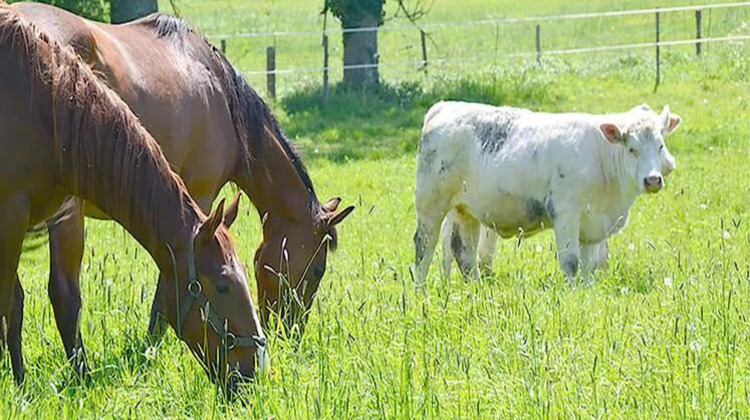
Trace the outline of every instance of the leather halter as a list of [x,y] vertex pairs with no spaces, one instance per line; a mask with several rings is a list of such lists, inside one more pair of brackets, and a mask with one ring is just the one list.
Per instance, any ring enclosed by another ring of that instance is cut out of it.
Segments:
[[[230,350],[236,347],[242,347],[265,348],[266,344],[266,338],[258,335],[252,335],[247,337],[237,336],[228,330],[225,323],[211,306],[207,296],[203,293],[201,283],[199,282],[195,263],[195,253],[194,248],[195,234],[188,243],[188,272],[187,297],[182,303],[177,323],[177,335],[182,338],[182,329],[187,316],[192,307],[196,304],[204,310],[205,319],[220,338],[221,336],[222,344],[226,350]],[[178,290],[177,295],[177,302],[179,306],[180,295]]]

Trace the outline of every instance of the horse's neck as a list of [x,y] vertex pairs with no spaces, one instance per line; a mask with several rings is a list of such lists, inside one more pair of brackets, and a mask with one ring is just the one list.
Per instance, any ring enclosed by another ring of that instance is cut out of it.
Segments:
[[316,201],[313,192],[308,190],[287,154],[275,139],[267,134],[261,153],[254,154],[254,159],[245,165],[238,176],[237,183],[248,195],[262,218],[270,216],[279,219],[307,220],[311,219],[310,205]]
[[136,117],[129,115],[121,115],[114,132],[122,131],[123,135],[111,137],[92,129],[89,135],[78,136],[78,141],[72,140],[67,152],[63,156],[63,167],[67,169],[74,193],[95,205],[121,224],[140,243],[149,251],[161,269],[168,268],[172,261],[166,244],[173,248],[185,245],[191,237],[193,229],[200,222],[197,208],[179,179],[172,174],[164,157],[153,139],[137,122]]

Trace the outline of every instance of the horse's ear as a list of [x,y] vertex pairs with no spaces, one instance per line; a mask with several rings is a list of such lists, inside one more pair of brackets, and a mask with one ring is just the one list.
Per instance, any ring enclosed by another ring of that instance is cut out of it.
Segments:
[[341,201],[341,197],[336,197],[329,200],[320,207],[326,212],[329,213],[335,212],[338,207]]
[[226,228],[230,228],[236,219],[238,214],[239,208],[239,203],[242,196],[242,192],[239,192],[232,201],[224,213],[224,217],[223,222]]
[[224,207],[225,199],[222,199],[217,206],[199,228],[197,235],[197,239],[204,242],[204,243],[210,241],[213,237],[216,231],[221,224],[224,218]]
[[327,225],[329,229],[334,227],[342,222],[355,208],[355,206],[349,206],[343,210],[338,212],[327,217]]

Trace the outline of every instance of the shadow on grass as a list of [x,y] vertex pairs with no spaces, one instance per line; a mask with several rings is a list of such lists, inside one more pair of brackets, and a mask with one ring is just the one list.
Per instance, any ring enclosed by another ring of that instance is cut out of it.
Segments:
[[535,108],[556,98],[551,78],[521,72],[511,75],[487,77],[478,80],[458,79],[440,79],[433,82],[428,89],[417,83],[383,84],[364,89],[338,84],[331,87],[327,102],[324,106],[322,87],[314,87],[296,92],[282,99],[280,104],[289,117],[283,126],[308,159],[320,158],[336,161],[393,157],[416,152],[424,115],[433,104],[441,100],[456,100]]

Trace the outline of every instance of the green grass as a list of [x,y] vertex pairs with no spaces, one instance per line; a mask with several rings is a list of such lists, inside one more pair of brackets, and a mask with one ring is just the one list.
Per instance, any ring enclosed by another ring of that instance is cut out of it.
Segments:
[[[85,385],[71,378],[47,297],[48,255],[44,236],[29,236],[19,273],[27,295],[23,341],[29,376],[23,389],[14,386],[7,355],[0,364],[0,418],[158,417],[195,418],[557,418],[750,417],[750,180],[750,61],[747,46],[711,46],[707,55],[697,60],[688,47],[665,50],[662,85],[654,92],[652,50],[544,59],[541,67],[528,60],[504,61],[491,69],[459,66],[417,77],[384,73],[385,87],[362,93],[335,86],[326,107],[320,106],[321,93],[316,81],[289,86],[275,105],[286,130],[301,147],[321,199],[336,195],[359,207],[341,227],[339,252],[333,254],[303,339],[298,343],[270,337],[271,371],[232,402],[226,401],[171,331],[157,349],[149,349],[144,335],[157,273],[148,255],[114,223],[89,221],[82,279],[84,304],[82,328],[93,376]],[[502,241],[492,275],[475,282],[441,278],[433,266],[425,294],[415,292],[408,268],[413,256],[415,152],[424,111],[439,99],[462,99],[556,111],[620,112],[644,101],[656,108],[668,103],[685,122],[667,142],[679,165],[664,192],[636,200],[628,227],[611,241],[611,261],[592,286],[572,288],[564,282],[556,261],[551,231],[523,241]],[[237,30],[254,21],[259,31],[318,24],[314,2],[278,1],[254,2],[183,2],[183,12],[200,26]],[[654,2],[555,2],[542,1],[532,7],[509,1],[486,14],[515,16],[654,6]],[[247,203],[233,229],[242,259],[248,264],[260,236],[258,219]],[[465,0],[459,9],[439,0],[429,18],[438,21],[484,17],[479,0]],[[727,32],[739,29],[746,16],[728,21]],[[579,27],[560,37],[576,37]]]

